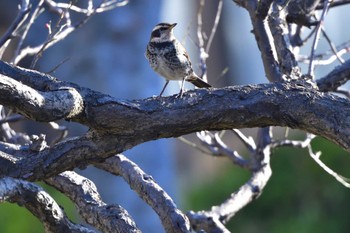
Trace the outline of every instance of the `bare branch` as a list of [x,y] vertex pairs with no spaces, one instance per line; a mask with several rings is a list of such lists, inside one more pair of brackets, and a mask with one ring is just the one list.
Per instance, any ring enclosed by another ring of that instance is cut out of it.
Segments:
[[343,185],[348,188],[350,188],[350,179],[342,176],[335,172],[320,160],[321,152],[313,153],[311,146],[309,144],[308,148],[309,154],[312,159],[323,169],[330,175],[334,177],[337,181]]
[[[43,92],[37,91],[19,82],[2,75],[0,75],[0,103],[6,106],[8,106],[30,118],[40,120],[49,121],[72,117],[81,113],[83,109],[83,101],[79,93],[75,89],[71,88],[62,89],[51,92]],[[39,112],[43,113],[42,119],[34,117]],[[26,109],[25,112],[21,110],[22,107]]]
[[218,24],[220,20],[222,9],[223,1],[221,0],[218,3],[218,8],[217,8],[215,20],[206,46],[204,44],[203,33],[204,33],[202,28],[203,24],[202,20],[202,16],[205,3],[205,0],[200,0],[199,8],[197,14],[197,37],[199,42],[200,56],[201,78],[206,81],[207,81],[207,68],[206,61],[209,56],[209,51],[218,26]]
[[[348,4],[350,4],[350,0],[332,0],[330,3],[330,7],[334,7],[341,6]],[[324,7],[324,5],[322,1],[321,4],[320,2],[316,9],[318,10],[322,10]]]
[[129,0],[109,0],[107,1],[103,1],[99,7],[96,10],[97,13],[101,13],[106,11],[111,10],[117,7],[121,7],[127,5],[129,2]]
[[62,11],[60,9],[72,10],[78,13],[89,15],[90,14],[94,11],[97,13],[100,13],[114,9],[117,7],[121,7],[127,5],[129,1],[127,0],[119,1],[121,0],[113,0],[103,1],[97,8],[93,9],[92,8],[92,4],[91,4],[86,8],[81,8],[77,6],[70,3],[57,3],[52,0],[45,0],[46,4],[50,6],[51,9],[55,9],[58,12]]
[[10,114],[5,114],[5,110],[4,106],[0,105],[0,136],[3,141],[13,143],[20,144],[22,145],[30,142],[29,136],[23,133],[16,132],[10,127],[9,122],[12,122],[20,120],[25,118],[23,116],[17,117],[12,117],[8,115]]
[[254,141],[252,137],[246,137],[241,131],[237,129],[234,129],[232,130],[237,137],[242,141],[249,151],[251,153],[252,153],[256,150],[256,146]]
[[[328,52],[327,52],[323,54],[318,54],[314,55],[314,59],[313,62],[315,66],[318,65],[329,65],[333,63],[338,59],[339,60],[340,58],[342,62],[344,60],[340,57],[343,56],[345,54],[349,53],[350,49],[349,48],[345,48],[336,52],[336,54],[334,54],[325,59],[323,59],[321,58],[329,54]],[[305,56],[299,55],[297,60],[306,64],[310,64],[310,58],[309,56]]]
[[208,39],[208,40],[205,51],[206,51],[207,54],[209,54],[209,51],[213,40],[219,23],[222,11],[223,1],[224,0],[219,0],[218,5],[214,22],[210,35]]
[[329,0],[325,0],[324,3],[324,7],[318,24],[317,25],[313,42],[311,51],[309,67],[308,68],[308,76],[313,78],[314,76],[314,66],[315,66],[313,61],[314,59],[314,54],[317,47],[323,25],[324,20],[329,8],[330,4]]
[[34,55],[38,53],[42,50],[44,45],[45,45],[44,49],[48,49],[49,48],[58,42],[66,38],[69,34],[73,32],[76,28],[71,26],[72,27],[67,27],[62,31],[58,34],[56,34],[54,38],[50,41],[40,45],[33,47],[28,46],[28,47],[21,49],[17,56],[14,60],[13,64],[18,64],[22,59],[29,55]]
[[118,205],[108,205],[103,202],[94,183],[90,180],[77,174],[77,173],[68,171],[48,179],[44,181],[54,187],[69,197],[75,204],[78,209],[80,214],[84,219],[85,221],[103,232],[114,232],[119,233],[128,232],[132,233],[141,232],[136,226],[134,221],[125,209]]
[[[51,76],[23,69],[13,68],[0,61],[0,73],[7,74],[23,83],[11,89],[22,94],[21,87],[25,84],[39,88],[50,89],[61,94],[58,90],[62,87],[66,88],[61,92],[69,97],[72,92],[66,90],[74,89],[82,97],[84,104],[84,111],[74,117],[67,115],[72,121],[81,122],[92,128],[115,134],[134,136],[137,130],[143,139],[142,141],[168,137],[176,137],[189,133],[204,130],[219,130],[236,128],[263,127],[270,125],[288,126],[292,128],[297,128],[326,138],[341,146],[346,150],[350,150],[350,118],[346,109],[350,108],[348,100],[319,92],[307,83],[297,81],[286,83],[277,83],[242,86],[237,86],[221,89],[204,90],[204,89],[189,91],[183,94],[183,98],[165,97],[160,101],[156,97],[143,100],[123,101],[83,88],[71,83],[53,81]],[[22,106],[17,105],[0,94],[0,102],[34,119],[50,121],[57,119],[57,114],[52,116],[50,112],[37,112],[31,111],[31,105],[32,99],[24,100]],[[47,91],[43,93],[38,92],[35,96],[41,99],[47,96],[54,97],[53,93]],[[320,112],[336,113],[336,119],[341,120],[341,126],[334,119],[334,114],[314,114]],[[167,121],[158,121],[166,116]],[[11,83],[9,79],[2,79],[6,81]],[[172,110],[171,116],[167,113]],[[28,87],[22,87],[29,91]],[[217,106],[214,110],[211,106]],[[167,109],[163,108],[166,103]],[[338,108],[344,110],[339,112]],[[132,140],[137,143],[136,138]],[[210,107],[211,111],[207,111]]]
[[261,19],[265,19],[267,16],[272,5],[273,1],[274,0],[261,0],[260,2],[259,0],[257,11],[257,16]]
[[324,36],[328,43],[331,48],[331,49],[333,53],[341,64],[343,64],[345,62],[344,59],[342,59],[339,53],[339,52],[334,44],[331,40],[326,32],[323,28],[321,28],[323,36]]
[[62,3],[65,4],[67,6],[65,7],[60,7],[59,4],[63,4],[61,3],[57,3],[52,0],[44,0],[46,4],[51,12],[54,12],[60,16],[60,22],[63,18],[65,19],[65,23],[67,26],[71,26],[72,24],[70,15],[69,10],[73,10],[71,9],[75,7],[71,1],[69,4]]
[[316,163],[330,175],[332,176],[339,182],[343,185],[348,188],[350,188],[350,179],[347,178],[342,176],[335,172],[320,160],[321,152],[314,153],[312,150],[311,142],[315,137],[315,135],[309,134],[308,133],[304,141],[292,140],[288,140],[276,141],[271,144],[272,147],[288,146],[302,148],[307,148],[310,156]]
[[92,233],[97,232],[77,224],[72,223],[67,217],[59,206],[51,196],[47,193],[40,187],[32,183],[26,181],[14,179],[9,177],[4,178],[0,179],[0,202],[6,201],[17,204],[26,208],[42,222],[47,233],[48,232],[71,232]]
[[346,90],[344,90],[338,89],[333,92],[341,94],[348,98],[350,98],[350,92]]
[[279,141],[275,141],[271,143],[272,148],[273,147],[277,147],[286,146],[302,148],[306,148],[311,145],[311,141],[315,138],[315,135],[311,134],[306,134],[306,137],[304,141],[296,140],[289,140],[287,139]]
[[[65,21],[64,23],[57,25],[59,29],[49,37],[46,41],[39,45],[34,47],[30,47],[22,48],[19,52],[15,53],[18,54],[13,61],[14,64],[18,64],[22,59],[29,55],[33,55],[40,54],[45,50],[49,48],[60,41],[64,39],[71,33],[86,23],[90,17],[91,17],[96,13],[101,13],[119,7],[125,6],[128,2],[128,0],[121,1],[115,0],[104,1],[96,8],[91,9],[91,3],[90,8],[82,9],[71,4],[63,3],[57,3],[51,0],[45,0],[46,5],[54,12],[58,13]],[[84,19],[77,23],[73,25],[70,18],[69,10],[73,10],[86,15]]]
[[[337,60],[341,63],[345,62],[341,55],[343,55],[347,53],[349,53],[350,49],[349,42],[344,43],[341,45],[336,47],[332,42],[324,29],[321,26],[321,30],[323,35],[330,46],[331,50],[324,53],[318,54],[314,54],[314,59],[313,61],[315,66],[318,65],[327,65],[331,64],[335,61]],[[298,55],[297,60],[306,64],[310,64],[310,56],[304,56]],[[310,34],[310,36],[315,32],[315,28]],[[325,57],[328,56],[328,58],[324,59],[323,58]]]
[[52,141],[51,145],[53,145],[59,142],[65,138],[68,134],[68,132],[67,127],[63,126],[60,125],[55,122],[49,122],[49,125],[55,130],[60,131],[60,135]]
[[202,146],[199,145],[189,140],[188,140],[182,136],[181,136],[176,139],[178,139],[182,142],[202,152],[203,153],[211,155],[212,154],[211,151],[209,151]]
[[217,156],[224,156],[229,158],[235,164],[243,168],[249,168],[249,162],[240,155],[237,151],[233,150],[230,149],[221,139],[218,133],[212,133],[208,131],[202,131],[198,133],[197,132],[197,136],[206,147],[211,151],[212,155]]
[[274,3],[272,5],[272,11],[268,18],[269,27],[273,36],[273,41],[275,49],[276,47],[276,52],[279,65],[280,63],[280,68],[284,75],[287,75],[287,77],[295,79],[301,77],[300,69],[294,55],[289,48],[290,46],[287,24],[285,20],[286,16],[286,12],[278,4]]
[[[350,188],[350,181],[333,171],[320,160],[320,154],[312,152],[311,141],[315,136],[310,134],[302,141],[284,139],[279,141],[273,141],[271,126],[286,126],[319,135],[350,151],[350,100],[323,92],[334,91],[349,96],[349,92],[337,90],[350,78],[349,60],[317,82],[319,90],[303,80],[293,80],[284,83],[286,77],[300,77],[300,72],[297,61],[290,49],[290,42],[288,37],[285,10],[290,1],[283,1],[282,7],[272,0],[251,1],[233,0],[248,10],[253,26],[253,30],[261,55],[268,80],[275,83],[229,87],[218,89],[187,91],[182,98],[169,97],[134,100],[122,100],[67,82],[61,82],[50,75],[9,65],[0,60],[0,103],[31,119],[47,122],[54,128],[62,131],[62,139],[68,131],[51,120],[67,119],[83,124],[90,129],[85,135],[55,143],[50,147],[46,145],[45,135],[25,135],[22,145],[0,142],[0,177],[10,176],[32,181],[43,180],[60,190],[75,202],[83,218],[90,224],[102,231],[115,232],[140,232],[133,220],[120,205],[105,205],[92,182],[72,172],[59,173],[79,167],[83,168],[90,164],[122,177],[139,196],[155,210],[167,232],[190,232],[193,225],[194,230],[212,232],[228,232],[224,224],[249,203],[258,198],[271,176],[270,160],[271,148],[285,146],[307,148],[311,157],[326,171],[345,186]],[[229,157],[233,163],[249,170],[252,174],[248,181],[221,204],[214,206],[208,211],[190,212],[185,216],[177,207],[169,195],[147,174],[123,155],[115,155],[144,142],[161,138],[174,137],[200,131],[198,136],[205,148],[180,138],[185,142],[202,151],[213,155]],[[0,41],[5,50],[16,32],[22,32],[15,54],[14,64],[28,55],[34,55],[33,65],[46,49],[65,38],[76,29],[84,24],[94,15],[126,4],[129,1],[103,0],[97,7],[92,0],[87,0],[85,6],[68,3],[57,3],[52,0],[40,0],[36,9],[30,14],[22,12],[22,19],[15,19],[15,24]],[[93,232],[70,222],[54,201],[36,185],[20,180],[2,178],[0,182],[0,201],[5,200],[23,204],[42,220],[44,215],[50,217],[43,220],[48,232]],[[34,21],[43,9],[44,2],[46,7],[61,17],[53,28],[48,24],[49,35],[46,41],[36,47],[21,48]],[[340,60],[343,53],[349,52],[348,45],[336,50],[322,27],[325,15],[334,2],[350,3],[350,1],[324,1],[321,21],[315,30],[314,42],[309,61],[309,76],[313,76],[315,65],[323,63],[315,53],[321,31],[333,50],[328,61]],[[197,16],[198,22],[197,35],[199,44],[203,78],[206,79],[206,61],[221,15],[223,1],[219,0],[214,24],[206,46],[202,26],[203,11],[205,0],[201,0]],[[220,134],[208,131],[231,129],[249,150],[249,156],[244,157],[224,143]],[[15,132],[11,130],[8,123],[24,117],[7,117],[3,113],[0,117],[0,132],[5,131],[10,139]],[[258,130],[257,142],[241,133],[238,128],[264,127]],[[71,12],[83,14],[83,20],[72,23]],[[55,214],[59,215],[59,226],[52,225]],[[21,12],[28,6],[29,1],[23,0]],[[301,25],[293,37],[300,39]],[[318,1],[314,1],[309,13],[313,13]],[[34,201],[25,198],[41,197]],[[48,203],[51,208],[42,210]],[[311,26],[315,22],[305,21]],[[295,1],[297,6],[301,1]]]
[[[30,11],[30,9],[29,0],[22,0],[21,7],[20,5],[20,10],[16,18],[12,23],[1,39],[0,37],[0,48],[10,39],[14,36],[14,32],[21,26],[26,19]],[[0,54],[0,58],[2,55],[3,54]],[[3,47],[2,50],[4,49]]]
[[249,13],[253,26],[253,32],[255,36],[258,47],[261,53],[261,57],[263,62],[266,78],[271,82],[276,82],[283,81],[283,77],[279,67],[276,50],[270,28],[267,22],[263,19],[256,17],[257,7],[257,1],[236,1],[236,2],[246,8]]
[[0,153],[0,177],[9,176],[33,181],[38,180],[42,180],[57,175],[62,172],[68,170],[72,170],[77,167],[83,168],[93,161],[102,161],[106,158],[112,156],[111,151],[107,153],[106,149],[110,150],[118,143],[114,140],[108,140],[108,138],[100,138],[96,134],[94,140],[91,140],[92,135],[89,134],[84,137],[73,138],[57,144],[52,147],[37,151],[30,150],[30,146],[17,147],[8,143],[1,143],[0,146],[2,153]]
[[147,203],[151,206],[158,215],[166,232],[190,232],[190,225],[187,218],[177,207],[169,195],[155,182],[151,176],[145,173],[134,163],[124,156],[119,154],[106,160],[106,163],[98,163],[94,166],[116,175],[124,177],[123,178],[137,194]]
[[197,37],[199,42],[200,56],[200,64],[202,72],[201,77],[204,81],[207,81],[207,77],[206,72],[207,74],[206,59],[207,59],[209,55],[208,54],[205,50],[204,45],[203,33],[202,26],[203,24],[202,19],[202,15],[205,3],[205,0],[200,0],[200,3],[197,15]]
[[318,80],[317,79],[317,83],[319,90],[324,92],[337,90],[337,88],[345,84],[350,78],[350,60],[347,60],[345,63],[338,66],[328,74],[324,77]]
[[29,31],[35,20],[38,16],[40,13],[41,8],[43,4],[44,0],[40,0],[36,8],[30,16],[30,17],[26,26],[25,27],[24,31],[19,35],[20,37],[20,39],[16,47],[16,48],[12,61],[13,62],[18,55],[26,37]]
[[25,118],[24,116],[17,114],[18,115],[14,115],[8,116],[0,120],[0,124],[7,123],[16,122],[22,120],[26,119]]
[[207,232],[230,232],[221,224],[225,224],[230,219],[241,209],[249,203],[259,197],[263,189],[266,185],[272,173],[270,165],[270,142],[269,131],[268,127],[263,129],[260,129],[262,138],[255,153],[255,156],[257,163],[256,169],[249,180],[234,193],[224,202],[218,206],[213,206],[210,211],[188,212],[187,215],[191,222],[192,227],[196,230],[202,229]]

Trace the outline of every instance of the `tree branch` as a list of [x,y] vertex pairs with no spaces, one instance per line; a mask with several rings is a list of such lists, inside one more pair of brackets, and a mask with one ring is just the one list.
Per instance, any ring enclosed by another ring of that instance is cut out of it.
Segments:
[[282,9],[274,2],[272,6],[272,11],[268,18],[268,24],[270,29],[273,36],[273,41],[277,56],[280,67],[282,72],[289,77],[295,79],[301,76],[300,69],[293,53],[289,50],[290,44],[288,34],[287,24],[285,20],[285,16],[286,12]]
[[252,156],[256,161],[256,166],[251,177],[239,190],[235,192],[224,202],[218,206],[213,206],[210,211],[188,212],[187,215],[191,222],[192,227],[196,230],[204,230],[207,232],[229,232],[223,225],[237,213],[241,209],[249,203],[259,197],[267,183],[272,173],[270,165],[271,143],[271,139],[269,133],[269,128],[263,128],[259,130],[260,140],[257,147]]
[[328,74],[324,77],[316,81],[319,88],[319,90],[324,92],[337,90],[337,88],[345,84],[350,78],[350,60],[347,60],[342,64],[338,66]]
[[315,65],[313,61],[314,61],[314,57],[315,51],[317,47],[318,43],[321,33],[321,29],[323,26],[324,20],[329,8],[330,2],[327,0],[324,1],[324,6],[323,11],[321,15],[321,17],[316,27],[315,35],[314,38],[310,55],[310,62],[308,68],[308,75],[313,78],[314,78],[314,71]]
[[[330,7],[330,8],[334,7],[341,6],[348,4],[350,4],[350,0],[333,0],[332,2],[331,0]],[[320,2],[316,8],[318,10],[322,10],[324,7],[324,3],[322,2],[324,1]]]
[[141,232],[137,227],[135,223],[127,211],[120,206],[115,204],[109,205],[106,204],[102,201],[94,183],[88,179],[77,174],[77,173],[67,171],[44,181],[54,187],[69,197],[75,204],[79,210],[79,214],[83,217],[85,221],[103,232],[114,232],[119,233],[128,232],[132,233]]
[[4,178],[0,179],[0,202],[6,201],[10,202],[15,203],[26,208],[42,222],[44,226],[46,232],[68,232],[95,233],[96,231],[92,230],[80,225],[72,223],[65,215],[63,211],[51,196],[47,193],[40,187],[32,183],[26,181],[14,179],[9,177]]
[[15,80],[7,77],[0,74],[0,104],[11,107],[14,110],[32,119],[40,121],[52,121],[62,119],[68,119],[81,113],[83,109],[83,101],[79,93],[75,89],[67,87],[54,91],[46,92],[38,91]]
[[263,19],[257,16],[258,5],[257,1],[236,1],[236,2],[245,8],[249,13],[253,28],[252,32],[254,33],[257,44],[261,54],[262,61],[264,66],[265,74],[267,78],[270,82],[274,82],[283,81],[282,73],[279,66],[277,57],[276,50],[270,28],[267,22]]
[[120,154],[110,158],[104,163],[96,163],[95,166],[116,175],[124,177],[123,178],[130,186],[145,202],[151,206],[158,215],[166,232],[170,233],[183,232],[190,232],[190,225],[187,218],[177,207],[169,195],[154,181],[152,177],[147,174],[143,171],[135,164],[124,156]]
[[3,37],[0,38],[0,48],[9,40],[14,36],[14,32],[21,26],[26,19],[30,11],[30,9],[29,0],[22,0],[22,1],[19,12],[16,18],[12,23],[5,33]]
[[[319,92],[306,84],[301,82],[277,83],[230,87],[219,89],[189,91],[180,99],[174,97],[156,98],[150,98],[142,100],[122,101],[111,97],[71,83],[61,82],[48,75],[24,69],[10,66],[0,61],[0,73],[10,76],[18,81],[12,89],[14,96],[23,93],[23,89],[31,91],[29,87],[38,89],[38,93],[46,89],[45,93],[41,93],[40,98],[51,96],[62,88],[69,89],[73,88],[83,100],[85,107],[81,114],[72,116],[70,120],[82,123],[93,129],[84,136],[68,140],[38,152],[27,150],[28,156],[21,158],[20,162],[5,167],[1,166],[0,173],[6,175],[10,174],[14,177],[33,180],[47,178],[78,166],[85,166],[90,162],[107,158],[116,153],[120,153],[134,146],[144,142],[161,138],[174,137],[203,130],[217,130],[237,128],[260,127],[277,125],[300,129],[326,138],[350,151],[350,102],[339,97]],[[7,100],[13,97],[0,95],[0,102],[32,118],[50,121],[57,118],[57,114],[51,112],[52,108],[36,103],[36,99],[20,99],[24,104],[19,105]],[[40,106],[42,111],[33,112],[30,105],[33,101]],[[64,112],[69,112],[72,108],[67,109],[59,109]],[[0,159],[8,162],[5,156]],[[9,78],[4,79],[13,84]]]

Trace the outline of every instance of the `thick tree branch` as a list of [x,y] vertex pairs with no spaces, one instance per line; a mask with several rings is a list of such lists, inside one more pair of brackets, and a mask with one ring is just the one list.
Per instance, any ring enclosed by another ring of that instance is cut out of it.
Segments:
[[290,50],[290,43],[289,39],[288,34],[287,24],[285,20],[286,16],[286,11],[280,8],[277,3],[273,3],[273,9],[271,13],[268,18],[268,22],[273,38],[274,47],[275,47],[278,60],[282,73],[290,77],[295,79],[301,76],[299,67],[294,55]]
[[[46,92],[38,91],[15,80],[7,77],[0,74],[0,104],[10,107],[14,110],[32,119],[40,121],[52,121],[62,119],[68,119],[80,114],[83,109],[83,101],[79,93],[74,88],[64,88],[54,91]],[[27,109],[24,111],[21,109]]]
[[[327,138],[350,152],[350,101],[336,96],[319,92],[306,84],[299,82],[277,83],[230,87],[219,89],[189,91],[180,99],[173,97],[158,98],[130,101],[122,101],[71,83],[60,82],[49,76],[37,72],[11,67],[0,61],[0,73],[4,73],[22,83],[23,88],[34,87],[41,91],[46,89],[45,94],[49,95],[63,87],[75,89],[84,100],[85,108],[81,114],[74,116],[70,120],[83,123],[93,129],[85,136],[68,140],[39,152],[27,151],[28,156],[21,158],[20,162],[1,168],[1,175],[11,174],[11,176],[33,180],[47,178],[78,166],[84,166],[93,161],[102,160],[116,153],[120,153],[134,146],[144,142],[161,138],[174,137],[203,130],[216,130],[253,127],[261,127],[277,125],[300,129]],[[47,115],[49,111],[31,113],[30,106],[25,105],[21,106],[13,104],[5,98],[1,98],[8,105],[35,119],[43,119],[42,114]],[[22,93],[20,86],[13,89],[14,94]],[[8,161],[5,156],[0,159]]]
[[259,8],[258,1],[252,0],[245,1],[237,0],[233,0],[238,4],[245,8],[248,11],[253,27],[252,33],[253,32],[259,49],[261,53],[261,56],[264,67],[266,77],[270,82],[274,82],[283,81],[282,73],[279,66],[273,37],[271,33],[271,30],[267,22],[262,18],[257,16]]
[[350,78],[350,60],[347,60],[346,62],[338,66],[332,71],[324,77],[316,81],[319,88],[319,90],[324,92],[329,91],[333,91],[337,90],[337,88],[346,83]]
[[30,180],[42,180],[57,175],[62,172],[68,170],[72,170],[78,167],[82,168],[85,167],[93,161],[102,161],[106,158],[112,156],[115,150],[124,151],[126,148],[127,141],[123,141],[122,137],[119,138],[114,135],[102,135],[92,132],[90,132],[83,136],[67,140],[57,144],[53,147],[45,149],[39,152],[30,150],[29,147],[24,147],[14,146],[8,143],[1,143],[2,152],[0,154],[0,177],[8,176]]
[[140,232],[132,218],[125,209],[118,205],[108,205],[103,202],[93,182],[86,178],[81,176],[74,172],[68,172],[68,171],[46,180],[45,182],[56,188],[70,198],[74,202],[78,209],[80,214],[84,219],[85,221],[103,232],[119,233],[128,232],[133,233]]
[[26,208],[42,222],[44,226],[46,232],[70,232],[93,233],[97,232],[83,226],[73,223],[67,218],[62,210],[52,197],[47,193],[40,187],[32,183],[26,181],[14,179],[9,177],[0,179],[0,202],[6,201],[10,202],[15,203]]
[[130,186],[145,202],[151,206],[158,215],[166,232],[171,233],[190,232],[190,225],[187,218],[176,206],[171,198],[153,179],[153,178],[140,169],[137,165],[122,155],[117,155],[110,158],[104,163],[97,163],[95,166],[116,175],[122,176],[124,179]]

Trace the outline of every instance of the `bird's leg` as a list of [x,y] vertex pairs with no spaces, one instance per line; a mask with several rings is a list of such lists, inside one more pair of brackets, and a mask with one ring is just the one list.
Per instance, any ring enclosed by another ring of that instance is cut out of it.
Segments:
[[166,80],[166,82],[159,96],[160,97],[161,97],[163,93],[169,82],[169,80]]
[[180,93],[179,92],[178,97],[180,97],[181,98],[183,94],[184,90],[184,85],[186,77],[184,77],[181,84]]

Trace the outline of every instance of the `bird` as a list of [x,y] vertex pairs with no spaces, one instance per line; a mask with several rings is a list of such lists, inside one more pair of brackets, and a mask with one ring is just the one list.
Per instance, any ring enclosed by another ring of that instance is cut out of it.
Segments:
[[158,23],[153,29],[147,46],[145,55],[150,65],[154,71],[166,79],[166,82],[159,96],[161,97],[168,84],[170,80],[177,80],[182,81],[181,86],[180,92],[177,96],[182,97],[184,86],[184,82],[187,81],[191,83],[200,88],[208,88],[212,86],[197,76],[193,70],[191,62],[185,48],[183,46],[175,37],[173,32],[173,28],[178,24],[176,23],[171,24],[169,23]]

